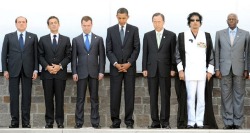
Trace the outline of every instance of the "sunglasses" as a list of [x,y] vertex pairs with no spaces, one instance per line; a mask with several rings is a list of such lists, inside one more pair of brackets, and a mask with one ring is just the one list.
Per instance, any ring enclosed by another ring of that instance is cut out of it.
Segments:
[[191,22],[197,21],[195,22],[200,22],[200,20],[198,19],[190,19]]

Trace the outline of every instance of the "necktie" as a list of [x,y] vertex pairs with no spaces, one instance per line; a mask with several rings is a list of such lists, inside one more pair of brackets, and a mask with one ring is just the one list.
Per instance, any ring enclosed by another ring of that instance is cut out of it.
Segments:
[[124,36],[124,29],[123,28],[125,27],[122,26],[120,31],[120,35],[122,44],[123,46]]
[[54,51],[57,45],[57,43],[56,39],[57,35],[53,35],[53,43],[52,43],[53,45]]
[[88,52],[90,48],[90,43],[88,38],[88,34],[84,35],[86,36],[85,45],[87,49]]
[[233,45],[235,35],[234,37],[234,31],[230,31],[230,41],[232,47]]
[[159,48],[161,40],[161,33],[158,32],[157,35],[157,42],[158,48]]
[[23,49],[24,46],[23,35],[21,32],[19,39],[20,48]]

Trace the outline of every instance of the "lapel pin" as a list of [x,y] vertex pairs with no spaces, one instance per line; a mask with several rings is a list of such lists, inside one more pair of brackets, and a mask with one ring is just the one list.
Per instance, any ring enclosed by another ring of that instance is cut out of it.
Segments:
[[31,38],[31,36],[28,37]]
[[129,32],[128,30],[127,32]]
[[165,36],[162,37],[165,38]]

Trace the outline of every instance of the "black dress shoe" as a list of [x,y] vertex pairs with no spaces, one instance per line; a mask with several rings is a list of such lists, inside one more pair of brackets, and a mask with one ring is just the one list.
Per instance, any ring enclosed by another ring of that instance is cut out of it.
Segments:
[[162,125],[162,128],[169,129],[171,129],[170,125]]
[[31,128],[31,125],[29,124],[22,124],[22,128]]
[[187,124],[187,129],[194,129],[194,126],[188,125]]
[[51,124],[47,124],[46,123],[45,128],[53,128],[53,125]]
[[133,129],[134,128],[133,125],[127,125],[126,128],[129,129]]
[[101,129],[101,126],[98,124],[92,125],[92,127],[96,129]]
[[60,124],[58,124],[58,128],[64,128],[64,125]]
[[120,125],[111,125],[110,128],[114,129],[115,128],[120,128]]
[[226,125],[222,128],[225,129],[233,129],[233,126],[231,125]]
[[197,126],[197,129],[204,129],[204,126]]
[[11,128],[19,128],[19,124],[12,124],[8,127]]
[[150,125],[152,126],[148,126],[148,130],[149,129],[161,128],[161,125]]
[[80,124],[78,123],[73,127],[76,128],[82,128],[82,125],[84,124]]
[[234,129],[242,129],[242,127],[238,125],[234,125]]

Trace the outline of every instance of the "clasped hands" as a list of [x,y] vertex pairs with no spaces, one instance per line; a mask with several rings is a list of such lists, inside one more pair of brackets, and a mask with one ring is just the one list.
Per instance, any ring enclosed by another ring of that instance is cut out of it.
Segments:
[[47,69],[50,74],[57,74],[58,71],[60,71],[60,65],[54,64],[50,65],[47,65],[46,69]]
[[127,72],[127,69],[132,65],[129,63],[120,64],[116,63],[115,66],[118,70],[118,72]]

